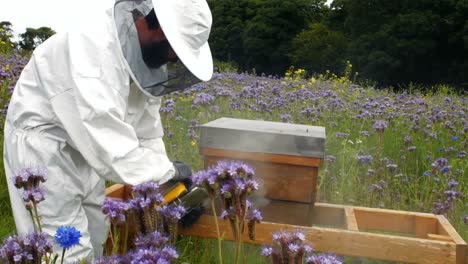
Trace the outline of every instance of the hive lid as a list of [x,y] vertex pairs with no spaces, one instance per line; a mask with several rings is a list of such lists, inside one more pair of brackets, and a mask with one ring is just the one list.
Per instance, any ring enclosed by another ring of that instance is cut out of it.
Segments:
[[265,121],[228,118],[223,117],[200,126],[200,148],[213,148],[246,152],[252,152],[314,157],[323,158],[325,146],[325,127]]

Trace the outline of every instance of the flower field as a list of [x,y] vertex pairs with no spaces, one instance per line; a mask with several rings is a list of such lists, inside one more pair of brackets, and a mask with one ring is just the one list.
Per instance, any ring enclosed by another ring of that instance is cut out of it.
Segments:
[[[278,78],[226,72],[216,73],[211,81],[200,84],[187,91],[171,94],[165,97],[160,112],[164,124],[166,149],[171,160],[180,160],[190,164],[195,171],[202,169],[203,164],[198,147],[199,131],[198,126],[221,117],[287,122],[326,127],[326,156],[320,172],[318,202],[344,204],[442,214],[446,215],[463,239],[468,241],[468,160],[467,155],[468,141],[466,136],[468,132],[468,94],[453,94],[447,86],[435,87],[432,92],[424,93],[417,90],[401,92],[364,87],[351,83],[349,76],[339,77],[329,74],[305,79],[303,71],[291,69],[284,78]],[[27,61],[26,57],[0,55],[0,77],[2,120],[8,105],[8,100],[21,70]],[[11,235],[14,227],[2,168],[0,179],[0,237]],[[182,240],[181,260],[190,261],[184,254],[189,254],[188,249],[194,249],[193,240]],[[212,255],[197,253],[200,258],[217,259],[215,248]],[[210,247],[216,245],[204,243]]]

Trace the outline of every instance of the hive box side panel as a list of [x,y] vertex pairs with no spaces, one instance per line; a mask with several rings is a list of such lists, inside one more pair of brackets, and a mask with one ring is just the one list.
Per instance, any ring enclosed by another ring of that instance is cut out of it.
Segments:
[[[255,169],[255,174],[262,182],[261,190],[264,190],[267,198],[287,201],[291,201],[305,203],[313,203],[315,200],[317,189],[318,168],[298,165],[273,163],[253,160],[243,160]],[[205,167],[217,164],[216,163],[220,160],[229,159],[229,157],[206,156],[204,157]]]

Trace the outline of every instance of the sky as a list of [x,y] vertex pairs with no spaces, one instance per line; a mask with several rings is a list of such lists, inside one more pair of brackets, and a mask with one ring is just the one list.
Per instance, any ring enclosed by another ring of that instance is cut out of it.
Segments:
[[[15,37],[26,31],[26,27],[37,28],[45,26],[51,28],[57,32],[61,32],[68,29],[73,30],[79,29],[80,25],[86,17],[99,14],[108,8],[112,7],[115,0],[27,0],[0,0],[0,21],[8,21],[12,24]],[[327,0],[328,4],[333,0]]]
[[26,31],[26,27],[37,28],[44,26],[49,27],[58,32],[65,31],[67,28],[73,30],[79,29],[81,22],[89,16],[101,13],[108,8],[112,7],[115,0],[26,0],[0,0],[0,21],[9,21],[12,25],[15,36]]

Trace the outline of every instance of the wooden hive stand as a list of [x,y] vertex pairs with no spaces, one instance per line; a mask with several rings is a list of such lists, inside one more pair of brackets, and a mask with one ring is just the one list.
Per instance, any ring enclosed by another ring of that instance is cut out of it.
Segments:
[[[371,208],[339,205],[320,203],[315,203],[312,215],[312,226],[293,225],[284,223],[262,222],[256,226],[256,241],[250,241],[245,233],[244,242],[262,245],[272,243],[272,233],[281,230],[294,231],[298,230],[303,232],[317,251],[332,252],[340,255],[409,263],[436,264],[468,264],[467,253],[467,244],[450,224],[444,216],[430,214]],[[213,216],[203,215],[194,226],[189,229],[179,228],[180,234],[215,239],[216,235]],[[130,197],[129,193],[132,189],[127,186],[117,184],[106,188],[106,196],[124,200]],[[224,240],[234,240],[227,220],[218,219]]]
[[[318,170],[324,155],[325,141],[325,128],[319,127],[252,120],[221,118],[201,126],[200,141],[200,151],[203,156],[205,168],[221,160],[243,160],[254,167],[256,176],[263,182],[261,193],[268,202],[260,207],[265,221],[256,226],[256,241],[251,241],[245,236],[245,242],[257,244],[272,244],[272,232],[283,230],[301,230],[318,251],[331,252],[341,255],[411,263],[467,264],[467,244],[450,224],[444,216],[429,214],[362,207],[316,203]],[[179,228],[181,234],[207,238],[216,238],[213,216],[203,215],[199,221],[190,229]],[[107,189],[107,196],[119,199],[126,199],[130,197],[131,187],[115,184]],[[220,227],[226,240],[233,240],[228,221],[220,219]]]

